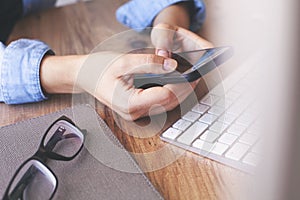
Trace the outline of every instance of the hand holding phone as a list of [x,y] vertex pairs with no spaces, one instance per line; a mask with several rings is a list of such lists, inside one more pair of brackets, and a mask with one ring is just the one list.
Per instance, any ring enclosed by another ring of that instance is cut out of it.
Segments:
[[175,53],[172,54],[172,58],[178,62],[178,66],[176,71],[170,73],[164,74],[134,74],[134,86],[137,88],[141,88],[145,89],[151,87],[158,86],[162,86],[168,84],[172,84],[188,82],[192,82],[198,79],[226,61],[233,55],[233,49],[230,47],[218,47],[214,48],[204,49],[198,50],[185,52]]

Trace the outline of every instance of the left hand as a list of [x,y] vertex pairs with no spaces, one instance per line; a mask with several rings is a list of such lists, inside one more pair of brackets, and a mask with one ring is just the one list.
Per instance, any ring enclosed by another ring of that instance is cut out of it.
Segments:
[[[196,50],[201,49],[210,48],[214,46],[209,42],[198,35],[188,30],[178,26],[175,26],[163,23],[160,23],[154,27],[151,33],[151,38],[152,42],[156,49],[156,54],[160,56],[167,57],[171,57],[171,52],[179,52]],[[191,83],[171,84],[163,86],[172,90],[174,90],[178,94],[180,90],[180,95],[176,96],[180,98],[179,102],[182,102],[187,96],[191,94],[198,83],[201,80],[199,79]],[[189,87],[191,89],[185,89]]]
[[178,26],[170,25],[165,23],[161,23],[156,25],[153,29],[151,33],[151,38],[152,42],[156,49],[156,54],[162,56],[166,57],[170,57],[170,53],[173,52],[179,52],[196,50],[201,49],[209,48],[213,47],[213,44],[194,33],[184,28]]

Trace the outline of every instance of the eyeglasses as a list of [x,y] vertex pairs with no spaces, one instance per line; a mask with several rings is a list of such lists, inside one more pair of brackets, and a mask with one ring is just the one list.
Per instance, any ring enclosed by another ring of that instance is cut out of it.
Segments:
[[86,130],[81,130],[68,118],[63,116],[58,119],[49,127],[44,135],[37,151],[33,156],[28,159],[17,169],[6,190],[3,199],[6,200],[24,200],[28,199],[33,200],[39,200],[52,199],[57,189],[58,182],[57,178],[51,169],[46,165],[46,161],[49,159],[67,161],[74,159],[78,155],[82,148],[84,143],[84,135],[86,134]]

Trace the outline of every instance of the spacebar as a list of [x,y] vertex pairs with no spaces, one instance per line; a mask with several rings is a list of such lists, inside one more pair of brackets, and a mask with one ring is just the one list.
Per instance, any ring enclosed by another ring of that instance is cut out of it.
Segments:
[[177,141],[184,144],[189,145],[199,136],[207,129],[208,125],[200,122],[195,122],[191,127],[186,130],[183,134],[178,137]]

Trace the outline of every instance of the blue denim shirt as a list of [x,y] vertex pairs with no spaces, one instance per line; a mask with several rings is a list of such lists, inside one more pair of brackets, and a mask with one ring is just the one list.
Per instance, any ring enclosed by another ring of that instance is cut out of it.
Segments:
[[205,18],[205,5],[202,0],[146,0],[148,1],[142,0],[132,0],[122,6],[117,10],[116,15],[118,21],[127,26],[136,30],[140,30],[152,25],[153,20],[158,13],[165,8],[173,4],[181,2],[194,2],[193,10],[191,14],[191,25],[190,29],[193,31],[197,31],[203,23]]
[[[5,46],[0,41],[0,102],[4,102],[8,104],[17,104],[41,101],[47,98],[42,90],[40,82],[40,64],[42,59],[46,53],[53,53],[48,45],[38,40],[20,39]],[[116,16],[119,21],[125,25],[135,29],[145,28],[151,25],[154,18],[164,8],[175,3],[186,1],[189,0],[146,0],[132,0],[119,8],[116,13]],[[190,28],[194,31],[199,29],[205,18],[205,6],[201,0],[190,0],[194,2],[194,10],[192,14],[192,23]],[[55,0],[23,0],[23,15],[52,6],[55,4]]]

